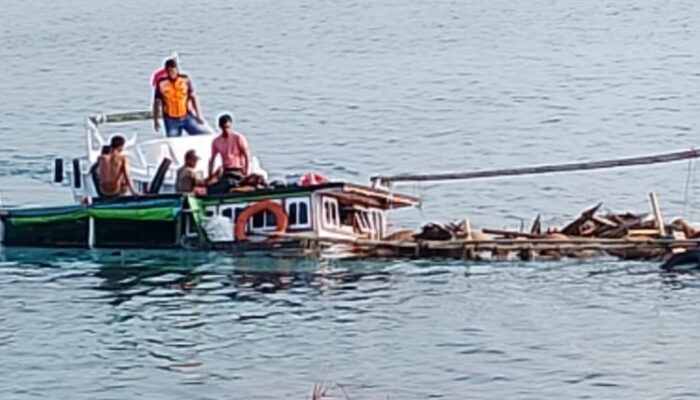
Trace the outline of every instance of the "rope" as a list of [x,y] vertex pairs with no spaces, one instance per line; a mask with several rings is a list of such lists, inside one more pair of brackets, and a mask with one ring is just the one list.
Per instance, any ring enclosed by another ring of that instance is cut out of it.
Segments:
[[687,218],[686,212],[689,200],[690,188],[693,175],[693,166],[694,162],[691,158],[688,163],[687,174],[685,186],[685,191],[684,196],[683,207],[681,215]]
[[418,206],[419,213],[421,220],[425,220],[425,218],[422,199],[424,198],[424,192],[422,183],[418,182],[417,181],[416,186],[418,196],[421,200],[421,201]]
[[696,207],[693,201],[696,197],[697,188],[696,187],[696,177],[699,166],[700,168],[700,163],[694,163],[693,169],[691,173],[691,177],[689,185],[690,189],[689,190],[688,209],[688,213],[687,220],[692,221]]

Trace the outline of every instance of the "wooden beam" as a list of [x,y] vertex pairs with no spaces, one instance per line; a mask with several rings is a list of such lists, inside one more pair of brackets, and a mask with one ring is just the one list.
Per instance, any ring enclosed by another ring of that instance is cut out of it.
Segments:
[[653,213],[655,218],[656,226],[658,228],[660,236],[666,236],[666,232],[658,201],[656,194],[652,191],[649,195]]
[[499,229],[484,228],[480,230],[485,234],[504,236],[516,237],[533,239],[542,236],[540,235],[516,231]]
[[380,175],[371,177],[372,182],[381,184],[395,182],[440,181],[453,180],[462,180],[484,178],[540,174],[588,170],[605,169],[672,162],[700,157],[700,150],[691,149],[691,150],[643,156],[595,161],[521,167],[489,170],[427,174],[401,174],[384,176]]

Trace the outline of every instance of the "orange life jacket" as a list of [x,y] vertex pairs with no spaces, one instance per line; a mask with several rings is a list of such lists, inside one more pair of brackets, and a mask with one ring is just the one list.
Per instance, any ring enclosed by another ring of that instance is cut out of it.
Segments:
[[189,78],[185,75],[180,75],[173,81],[167,78],[161,79],[157,85],[158,97],[163,101],[163,111],[165,116],[169,118],[181,118],[187,115],[188,111],[188,102],[191,92],[191,84]]

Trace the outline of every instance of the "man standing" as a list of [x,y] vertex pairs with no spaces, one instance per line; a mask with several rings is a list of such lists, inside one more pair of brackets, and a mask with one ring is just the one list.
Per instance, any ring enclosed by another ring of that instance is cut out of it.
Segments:
[[[175,59],[168,59],[165,63],[166,76],[160,78],[155,85],[153,107],[153,115],[154,131],[160,131],[159,115],[162,109],[166,136],[170,137],[181,136],[183,129],[190,135],[202,134],[207,132],[203,125],[204,121],[201,114],[199,101],[193,90],[192,84],[188,76],[180,73]],[[190,104],[192,109],[190,112]]]
[[100,194],[105,197],[112,197],[119,196],[125,193],[127,187],[134,196],[138,194],[134,187],[129,171],[127,158],[122,153],[125,143],[125,139],[121,136],[117,135],[111,138],[110,149],[108,153],[100,156],[98,160],[98,170]]
[[250,174],[250,152],[246,138],[240,133],[234,130],[232,116],[228,114],[224,114],[219,117],[218,123],[221,130],[220,135],[216,137],[212,143],[211,157],[208,166],[209,176],[214,176],[214,166],[217,156],[221,157],[223,171],[222,176],[215,186],[211,188],[210,192],[226,192],[232,187],[236,187],[241,180]]

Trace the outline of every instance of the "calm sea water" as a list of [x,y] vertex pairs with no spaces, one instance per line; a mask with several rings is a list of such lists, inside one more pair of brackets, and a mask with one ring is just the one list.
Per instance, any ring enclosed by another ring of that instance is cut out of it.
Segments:
[[[697,147],[700,76],[700,4],[691,0],[582,1],[415,1],[380,0],[316,1],[172,1],[0,0],[0,94],[0,194],[4,205],[70,202],[67,190],[50,184],[52,158],[80,156],[83,144],[82,121],[89,113],[146,109],[150,103],[149,75],[171,51],[178,51],[183,69],[192,76],[210,122],[221,110],[234,112],[255,153],[272,173],[315,170],[335,178],[364,182],[374,173],[462,170],[626,156]],[[315,382],[329,382],[329,394],[357,399],[531,399],[552,398],[679,399],[700,397],[700,325],[698,321],[700,282],[695,275],[662,276],[653,263],[588,262],[480,264],[428,262],[330,263],[309,260],[236,259],[214,254],[163,253],[53,252],[4,249],[0,254],[0,398],[115,399],[250,399],[309,398]],[[421,221],[469,218],[475,226],[514,227],[540,213],[547,224],[560,224],[598,200],[614,211],[647,211],[647,192],[657,191],[665,214],[697,217],[697,168],[681,163],[637,169],[398,187],[425,200],[422,209],[396,214],[394,224],[413,226]]]

